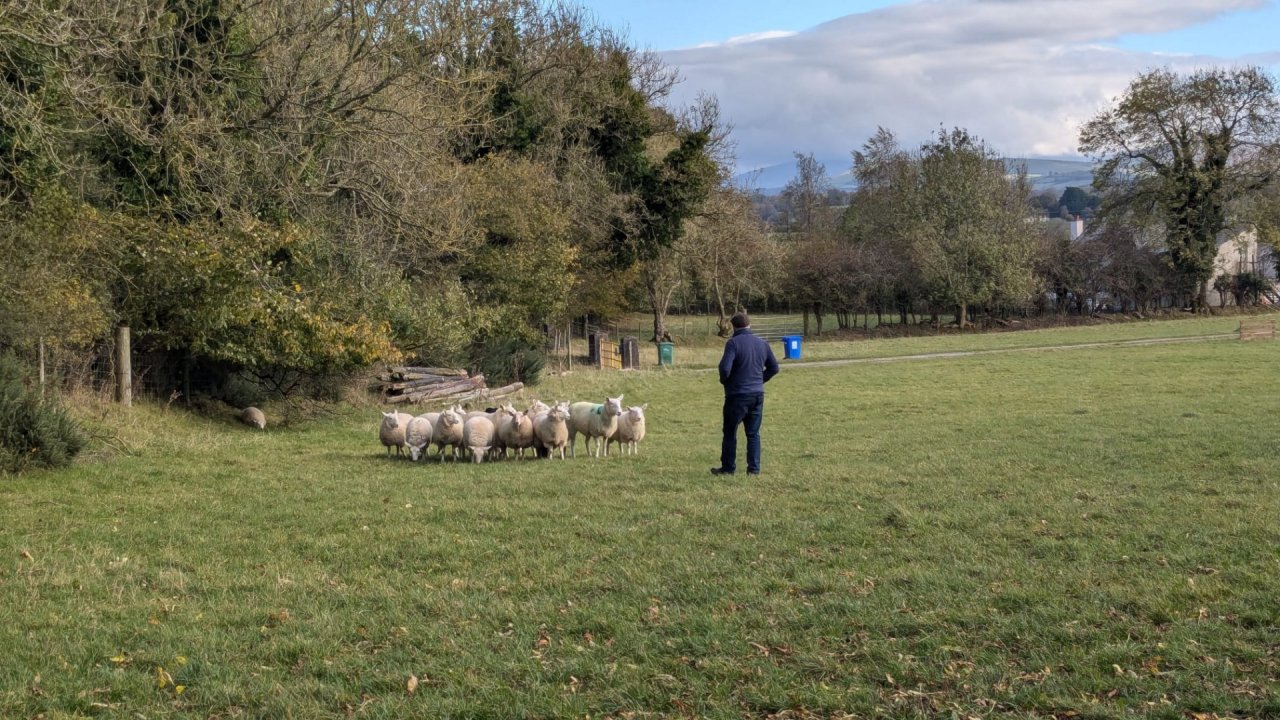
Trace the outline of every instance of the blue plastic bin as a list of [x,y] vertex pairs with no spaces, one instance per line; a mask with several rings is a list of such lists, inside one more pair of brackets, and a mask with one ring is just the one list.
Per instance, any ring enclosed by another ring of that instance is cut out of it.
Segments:
[[802,351],[802,336],[791,335],[782,337],[784,359],[800,359]]

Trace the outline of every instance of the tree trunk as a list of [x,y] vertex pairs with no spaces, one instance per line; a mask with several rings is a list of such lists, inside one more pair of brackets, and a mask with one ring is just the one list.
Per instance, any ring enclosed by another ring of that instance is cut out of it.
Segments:
[[645,282],[646,293],[650,302],[653,318],[653,335],[650,342],[671,342],[672,338],[666,325],[666,319],[672,296],[677,288],[673,285],[668,288],[659,288],[656,273],[646,273]]
[[957,319],[958,327],[963,330],[966,327],[968,307],[966,302],[961,302],[958,308]]
[[650,342],[672,342],[671,336],[666,326],[665,321],[666,313],[655,309],[653,315],[653,335]]
[[810,336],[810,313],[809,308],[806,304],[802,309],[803,317],[803,336],[808,337]]
[[812,304],[816,325],[816,335],[821,336],[823,332],[823,316],[820,302],[815,302]]
[[725,301],[719,278],[713,278],[712,289],[717,312],[717,335],[721,337],[727,337],[730,333],[727,329],[730,325],[725,309]]

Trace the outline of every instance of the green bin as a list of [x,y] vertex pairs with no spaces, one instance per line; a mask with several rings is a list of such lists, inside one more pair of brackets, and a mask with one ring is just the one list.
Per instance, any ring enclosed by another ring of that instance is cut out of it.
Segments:
[[670,342],[660,342],[658,345],[658,357],[660,365],[672,366],[674,363],[674,344]]

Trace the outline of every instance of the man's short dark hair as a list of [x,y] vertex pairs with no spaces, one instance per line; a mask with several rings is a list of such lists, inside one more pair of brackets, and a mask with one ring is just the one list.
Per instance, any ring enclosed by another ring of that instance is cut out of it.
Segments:
[[731,325],[736,329],[740,329],[748,327],[750,324],[749,316],[744,312],[737,312],[731,318]]

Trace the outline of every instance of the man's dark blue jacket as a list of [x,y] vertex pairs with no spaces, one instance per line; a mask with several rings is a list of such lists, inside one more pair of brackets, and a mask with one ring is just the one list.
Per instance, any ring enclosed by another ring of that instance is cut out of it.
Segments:
[[779,372],[779,365],[769,344],[764,340],[754,335],[748,327],[735,330],[731,339],[726,342],[724,354],[719,365],[720,382],[724,386],[726,395],[738,395],[764,392],[764,384]]

